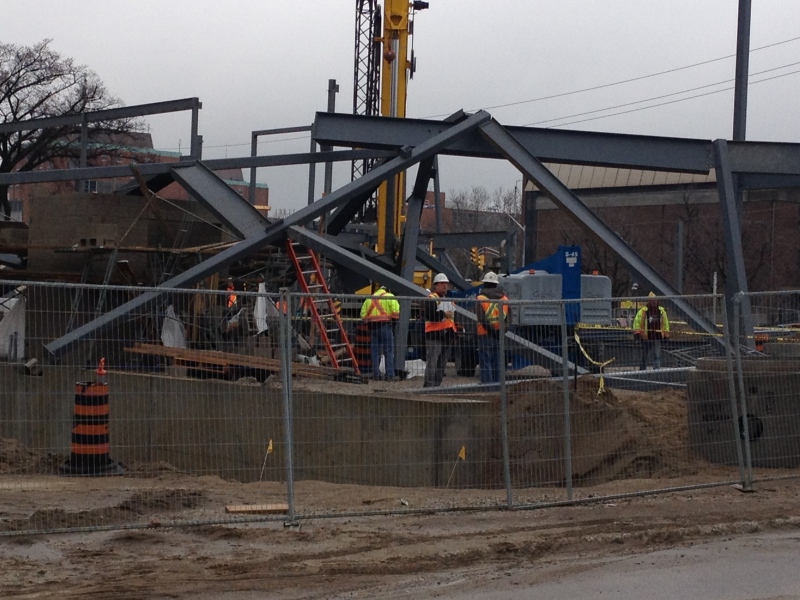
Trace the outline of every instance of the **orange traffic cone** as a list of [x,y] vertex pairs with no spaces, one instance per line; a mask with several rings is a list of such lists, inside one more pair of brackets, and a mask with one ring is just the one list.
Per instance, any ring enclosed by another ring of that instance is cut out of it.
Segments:
[[96,371],[96,380],[92,382],[80,382],[75,384],[75,392],[70,460],[61,468],[61,473],[67,475],[83,475],[120,474],[125,471],[120,464],[110,458],[109,415],[109,389],[104,357],[102,358]]

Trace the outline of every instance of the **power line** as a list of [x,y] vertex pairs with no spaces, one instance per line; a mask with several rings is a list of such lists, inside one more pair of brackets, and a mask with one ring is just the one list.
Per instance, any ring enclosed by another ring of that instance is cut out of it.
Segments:
[[[734,78],[725,80],[692,88],[644,99],[603,108],[545,120],[531,123],[524,125],[526,127],[531,126],[535,126],[571,118],[588,115],[624,107],[643,103],[683,94],[733,82]],[[749,74],[751,77],[783,69],[794,66],[800,65],[800,61]],[[681,101],[703,96],[709,94],[703,94],[677,100],[675,102]],[[715,93],[729,90],[734,88],[728,87],[710,93]],[[757,82],[752,82],[753,84],[769,80],[764,79]],[[780,75],[780,76],[789,75],[798,71]],[[644,110],[652,107],[643,107],[639,110]],[[664,104],[661,103],[653,106],[660,106]]]
[[[594,117],[553,125],[550,127],[563,127],[569,125],[611,117],[649,109],[685,101],[729,91],[735,88],[731,86],[718,90],[661,103],[655,104],[650,106],[642,107]],[[754,85],[775,79],[795,74],[800,73],[800,70],[799,70],[766,78],[758,81],[750,82],[750,85]],[[562,118],[572,118],[568,116]]]
[[[480,108],[484,110],[492,110],[564,97],[571,95],[588,92],[647,79],[725,60],[735,57],[737,55],[734,54],[707,60],[650,74],[576,90],[529,99]],[[749,50],[751,53],[788,43],[800,40],[800,36],[793,38],[770,44]],[[445,113],[421,118],[435,118],[448,116],[451,113]],[[470,112],[480,109],[470,109]]]

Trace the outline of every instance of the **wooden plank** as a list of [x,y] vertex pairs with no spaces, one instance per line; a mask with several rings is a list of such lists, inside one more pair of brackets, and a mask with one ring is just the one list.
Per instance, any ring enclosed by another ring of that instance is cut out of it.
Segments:
[[242,514],[280,514],[288,512],[288,504],[284,503],[277,503],[273,504],[252,504],[226,505],[225,509],[227,513]]
[[[134,347],[124,349],[128,352],[144,354],[165,356],[184,361],[191,361],[228,367],[234,365],[279,372],[281,368],[281,360],[208,350],[193,350],[167,347],[159,345],[137,343]],[[347,367],[338,369],[328,367],[309,365],[293,362],[291,371],[295,374],[323,378],[333,377],[353,371]]]

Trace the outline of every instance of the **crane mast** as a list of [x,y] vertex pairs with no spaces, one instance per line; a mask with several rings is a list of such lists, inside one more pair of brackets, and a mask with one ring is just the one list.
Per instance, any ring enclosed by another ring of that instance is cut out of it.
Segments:
[[[428,8],[428,2],[401,0],[384,0],[382,12],[377,0],[356,0],[356,42],[354,88],[354,114],[374,115],[379,108],[381,116],[402,118],[406,116],[407,83],[414,70],[414,58],[409,52],[409,39],[413,32],[413,20],[415,11]],[[404,219],[405,173],[401,173],[379,187],[376,204],[372,206],[367,205],[361,215],[365,220],[373,214],[377,225],[377,251],[383,253],[393,251],[396,238],[400,236]],[[354,179],[371,168],[371,163],[353,164],[352,173]]]

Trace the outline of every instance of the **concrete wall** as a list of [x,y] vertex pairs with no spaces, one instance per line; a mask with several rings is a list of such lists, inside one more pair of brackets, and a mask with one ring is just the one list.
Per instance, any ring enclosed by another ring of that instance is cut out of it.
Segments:
[[[753,465],[757,467],[792,468],[800,466],[800,364],[795,360],[752,359],[743,361],[743,376],[747,407],[749,433]],[[688,411],[689,443],[694,452],[713,463],[737,465],[736,426],[732,413],[726,364],[723,359],[702,359],[698,364],[697,370],[689,373],[688,388]],[[736,417],[742,423],[741,414]]]
[[[492,410],[486,401],[361,395],[354,384],[353,394],[295,393],[293,398],[295,480],[311,479],[342,483],[406,486],[445,486],[462,446],[467,448],[467,460],[458,464],[451,486],[498,486],[501,482],[487,479],[492,444],[490,430]],[[265,479],[284,480],[285,468],[282,391],[265,386],[137,374],[109,373],[111,458],[128,465],[164,462],[196,475],[213,475],[243,481],[258,480],[269,439],[273,440],[274,451],[268,460]],[[92,379],[93,372],[69,367],[45,367],[43,377],[26,377],[19,367],[0,366],[0,437],[15,438],[32,450],[69,455],[75,382]]]

